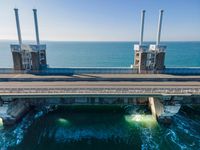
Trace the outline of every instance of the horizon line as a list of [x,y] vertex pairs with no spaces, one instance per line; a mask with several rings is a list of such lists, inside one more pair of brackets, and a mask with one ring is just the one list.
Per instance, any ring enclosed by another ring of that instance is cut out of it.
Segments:
[[[139,40],[41,40],[41,42],[139,42]],[[161,43],[164,42],[200,42],[200,40],[162,40]],[[0,41],[14,41],[18,42],[18,40],[16,39],[0,39]],[[29,42],[37,42],[34,40],[24,40],[22,41]],[[144,43],[147,42],[157,42],[154,40],[148,40],[144,41]]]

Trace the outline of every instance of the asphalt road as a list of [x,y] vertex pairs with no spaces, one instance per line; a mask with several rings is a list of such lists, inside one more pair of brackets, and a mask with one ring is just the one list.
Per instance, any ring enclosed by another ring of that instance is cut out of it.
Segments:
[[[0,95],[22,95],[24,94],[29,95],[54,94],[52,95],[61,94],[122,94],[175,94],[193,94],[200,95],[200,76],[179,76],[159,74],[97,74],[86,74],[67,76],[41,76],[29,74],[0,74]],[[164,79],[161,81],[155,79]],[[8,81],[4,81],[4,79],[8,79]],[[67,79],[74,79],[72,81]],[[48,81],[45,79],[51,79]],[[135,79],[141,79],[136,81]],[[171,81],[167,80],[171,78]],[[147,79],[152,79],[148,81]],[[58,80],[62,79],[62,81]],[[179,79],[179,81],[175,80]]]
[[132,95],[137,94],[191,94],[200,95],[200,82],[1,82],[0,85],[0,95],[21,95],[25,94],[26,95],[31,94],[35,95],[48,94],[52,95],[61,94],[128,94]]

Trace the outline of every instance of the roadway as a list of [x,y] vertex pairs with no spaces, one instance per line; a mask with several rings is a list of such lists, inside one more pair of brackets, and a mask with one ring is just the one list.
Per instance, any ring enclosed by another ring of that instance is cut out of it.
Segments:
[[131,95],[169,95],[200,95],[200,82],[193,81],[183,82],[134,82],[128,81],[124,82],[124,81],[120,82],[108,81],[77,81],[71,82],[69,81],[65,82],[61,81],[47,82],[36,82],[38,81],[33,82],[0,82],[0,96],[16,95],[20,96],[27,95],[33,96],[34,95],[38,96],[45,95],[64,95],[68,96],[73,95]]

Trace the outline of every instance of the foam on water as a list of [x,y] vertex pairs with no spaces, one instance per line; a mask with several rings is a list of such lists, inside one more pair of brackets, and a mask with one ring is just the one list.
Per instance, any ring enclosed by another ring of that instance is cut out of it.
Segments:
[[138,114],[135,114],[131,115],[125,115],[125,120],[131,124],[137,125],[137,124],[143,127],[154,128],[158,125],[156,120],[152,115]]
[[5,150],[10,147],[13,147],[21,143],[24,137],[24,135],[27,129],[28,129],[35,119],[37,119],[44,114],[41,110],[40,112],[37,112],[34,116],[33,114],[25,116],[20,123],[19,123],[13,127],[9,128],[4,128],[4,129],[0,131],[0,145],[1,149],[0,150]]
[[140,138],[142,142],[141,148],[142,150],[146,150],[151,149],[151,150],[158,149],[159,145],[159,143],[156,139],[157,134],[153,133],[157,131],[159,127],[157,122],[155,118],[151,115],[139,114],[133,114],[131,115],[125,115],[125,119],[130,125],[135,126],[139,129],[140,137]]
[[0,134],[0,146],[4,148],[5,149],[11,146],[17,145],[18,144],[22,141],[24,133],[25,130],[30,126],[31,122],[32,121],[26,118],[24,118],[21,123],[17,125],[17,126],[13,128],[15,129],[8,129],[6,130],[5,128],[5,131],[1,131]]
[[175,143],[182,149],[192,149],[199,148],[200,146],[200,126],[199,121],[193,120],[192,120],[189,118],[179,114],[175,116],[174,117],[174,123],[170,130],[167,132],[170,132],[166,135],[171,135],[170,137],[174,143]]
[[153,134],[153,130],[150,128],[140,128],[140,134],[141,132],[140,136],[142,140],[141,150],[142,149],[143,150],[150,150],[148,149],[153,150],[158,149],[159,145],[159,141],[156,141],[156,137],[154,136],[158,136]]
[[0,118],[0,130],[3,129],[3,120],[4,119]]

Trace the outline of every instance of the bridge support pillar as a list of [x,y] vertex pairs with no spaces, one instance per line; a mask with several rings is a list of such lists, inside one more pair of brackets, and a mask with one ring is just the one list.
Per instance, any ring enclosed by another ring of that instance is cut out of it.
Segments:
[[2,104],[0,107],[0,117],[3,121],[3,125],[6,126],[15,124],[16,122],[22,118],[29,109],[29,105],[26,102],[22,101],[18,100],[20,101],[13,101],[9,103],[5,104]]
[[158,99],[151,97],[149,97],[149,103],[151,110],[153,116],[160,122],[167,123],[171,123],[171,117],[177,113],[178,113],[179,110],[181,106],[180,104],[168,105],[164,104]]

